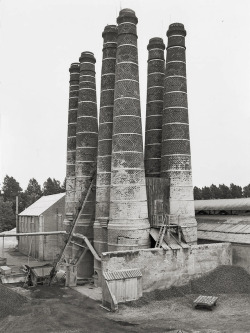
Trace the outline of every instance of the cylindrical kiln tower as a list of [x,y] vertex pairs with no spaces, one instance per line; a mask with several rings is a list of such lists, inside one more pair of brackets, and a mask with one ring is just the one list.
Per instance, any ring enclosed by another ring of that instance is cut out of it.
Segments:
[[167,33],[168,39],[165,79],[164,106],[162,132],[162,150],[161,173],[162,177],[167,177],[170,181],[170,203],[169,201],[170,212],[176,223],[181,224],[185,240],[189,243],[195,243],[197,240],[197,224],[195,219],[191,163],[190,141],[188,115],[186,73],[185,40],[186,32],[183,24],[175,23],[170,25]]
[[[97,112],[96,93],[95,70],[95,59],[93,53],[89,52],[82,52],[80,59],[80,69],[79,94],[76,139],[76,190],[75,199],[78,210],[80,210],[83,201],[86,195],[92,179],[95,177],[96,167],[98,132]],[[95,212],[95,190],[92,190],[81,215],[74,232],[86,235],[91,242],[93,239],[93,227]],[[78,267],[78,275],[81,277],[90,277],[93,273],[93,257],[89,250]]]
[[136,25],[138,21],[134,11],[127,9],[121,10],[117,19],[118,26],[117,53],[115,84],[114,109],[112,149],[111,184],[110,199],[110,220],[108,226],[108,249],[111,251],[149,247],[149,227],[146,192],[141,120],[139,86],[137,42],[137,38]]
[[76,134],[77,114],[78,106],[79,84],[79,73],[80,69],[79,67],[79,63],[72,63],[69,70],[70,74],[69,100],[68,123],[67,148],[67,153],[66,176],[66,188],[65,207],[65,211],[64,230],[69,231],[72,222],[75,214],[75,172],[76,150]]
[[107,243],[107,226],[109,218],[110,196],[111,174],[112,137],[113,127],[114,90],[115,82],[115,69],[116,61],[117,39],[117,27],[114,25],[107,25],[104,30],[102,35],[103,39],[103,59],[102,64],[101,87],[100,109],[99,120],[98,148],[97,167],[96,198],[96,214],[94,228],[94,245],[95,249],[99,255],[108,250]]
[[161,38],[151,38],[147,47],[148,51],[148,70],[147,93],[146,119],[145,142],[145,171],[146,177],[160,177],[161,173],[161,152],[162,130],[163,95],[164,91],[164,82],[165,62],[164,55],[165,45]]

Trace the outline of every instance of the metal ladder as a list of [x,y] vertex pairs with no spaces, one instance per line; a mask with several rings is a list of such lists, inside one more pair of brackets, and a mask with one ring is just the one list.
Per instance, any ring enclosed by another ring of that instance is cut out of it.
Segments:
[[[73,221],[71,228],[69,232],[67,241],[59,256],[58,260],[54,263],[53,267],[50,274],[50,280],[49,284],[51,283],[56,274],[58,266],[65,261],[67,251],[68,251],[69,246],[73,245],[77,245],[81,248],[82,252],[79,258],[75,258],[76,262],[73,262],[73,258],[71,258],[71,262],[68,263],[71,264],[77,265],[77,264],[83,257],[86,253],[88,249],[88,247],[95,257],[100,259],[91,244],[87,237],[80,234],[78,234],[74,233],[76,227],[79,219],[85,207],[87,201],[95,182],[95,176],[93,176],[89,187],[87,193],[83,202],[80,210]],[[78,238],[84,240],[87,246],[82,245],[77,243],[72,240],[73,237]]]

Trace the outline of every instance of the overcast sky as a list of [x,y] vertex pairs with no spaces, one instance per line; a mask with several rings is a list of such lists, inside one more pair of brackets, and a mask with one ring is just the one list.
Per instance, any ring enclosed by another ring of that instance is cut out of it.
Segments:
[[99,102],[102,50],[102,32],[106,24],[115,24],[120,9],[129,7],[135,11],[138,18],[138,43],[142,117],[144,131],[146,102],[147,48],[148,40],[153,37],[162,37],[167,44],[166,32],[170,23],[177,22],[183,23],[187,31],[186,43],[187,49],[187,77],[193,176],[193,184],[197,186],[224,183],[228,185],[232,182],[244,186],[250,183],[250,8],[250,0],[120,0],[0,0],[0,45],[1,130],[0,183],[6,174],[15,178],[25,190],[30,178],[35,177],[41,185],[49,176],[63,181],[66,170],[66,157],[69,69],[70,63],[78,61],[81,51],[93,51],[96,57],[97,93]]

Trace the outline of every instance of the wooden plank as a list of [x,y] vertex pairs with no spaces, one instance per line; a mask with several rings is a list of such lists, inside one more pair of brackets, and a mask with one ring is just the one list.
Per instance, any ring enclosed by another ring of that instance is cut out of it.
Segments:
[[157,214],[161,215],[170,213],[169,212],[169,191],[170,187],[169,184],[169,180],[165,178],[161,178],[147,177],[146,180],[147,199],[148,205],[148,210],[150,219],[150,223],[154,224],[151,220],[152,216]]

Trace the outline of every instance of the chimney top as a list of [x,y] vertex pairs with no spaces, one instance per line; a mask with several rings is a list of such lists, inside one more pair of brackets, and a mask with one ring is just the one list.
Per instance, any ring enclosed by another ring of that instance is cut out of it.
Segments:
[[150,39],[149,42],[148,46],[147,47],[148,50],[156,46],[159,48],[162,48],[163,50],[165,49],[165,45],[162,38],[156,37],[154,37]]
[[117,26],[115,25],[107,25],[107,27],[106,25],[102,34],[102,37],[106,36],[105,35],[105,34],[110,33],[118,34],[117,33]]
[[72,63],[69,69],[70,72],[75,70],[79,71],[79,68],[80,64],[78,63]]
[[183,24],[181,23],[172,23],[172,25],[171,23],[167,32],[167,36],[169,37],[171,35],[176,34],[180,34],[184,36],[185,38],[186,34],[186,31]]
[[83,51],[85,52],[82,52],[80,57],[79,60],[81,62],[87,61],[87,60],[93,63],[97,62],[96,61],[96,60],[93,53],[88,51]]
[[119,12],[119,17],[118,15],[117,22],[118,24],[123,22],[127,22],[126,21],[127,18],[128,22],[131,22],[137,24],[138,22],[138,20],[135,13],[132,9],[127,8],[123,9]]

